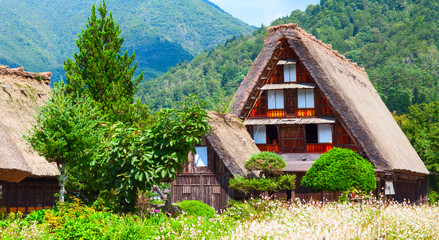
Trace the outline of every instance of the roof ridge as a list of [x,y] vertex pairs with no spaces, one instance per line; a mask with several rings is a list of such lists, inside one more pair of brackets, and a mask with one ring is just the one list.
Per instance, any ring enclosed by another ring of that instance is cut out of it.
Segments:
[[333,49],[332,48],[332,44],[326,44],[312,34],[307,32],[298,26],[298,23],[289,23],[287,24],[283,24],[275,26],[269,27],[268,30],[270,34],[280,30],[287,30],[292,29],[296,30],[306,36],[313,41],[319,44],[332,52],[338,57],[347,63],[348,63],[360,70],[366,73],[365,68],[359,66],[358,63],[352,61],[342,54],[340,54],[337,50]]
[[42,83],[50,84],[50,79],[53,73],[49,72],[44,72],[36,73],[24,71],[24,67],[13,68],[9,68],[9,66],[5,65],[0,65],[0,75],[12,75],[24,77],[34,79],[40,81],[44,82]]

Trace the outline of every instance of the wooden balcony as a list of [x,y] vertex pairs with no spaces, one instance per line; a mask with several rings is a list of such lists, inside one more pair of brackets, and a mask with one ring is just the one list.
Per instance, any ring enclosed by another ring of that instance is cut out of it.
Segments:
[[276,144],[257,144],[257,146],[259,149],[261,151],[276,152],[276,153],[279,152],[279,146]]
[[307,144],[306,147],[306,152],[309,153],[323,153],[327,152],[333,148],[333,144],[331,143],[326,143],[322,144]]
[[267,113],[267,117],[271,117],[276,118],[285,117],[285,113],[284,109],[275,109],[273,110],[268,110]]
[[302,117],[311,116],[315,116],[315,109],[313,108],[311,109],[298,109],[297,112],[297,116]]

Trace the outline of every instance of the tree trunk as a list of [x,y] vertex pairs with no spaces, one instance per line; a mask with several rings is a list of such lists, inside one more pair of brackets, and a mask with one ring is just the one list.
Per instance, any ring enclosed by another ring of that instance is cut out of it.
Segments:
[[60,184],[59,201],[60,203],[64,203],[64,196],[66,192],[65,189],[65,182],[67,178],[66,173],[65,175],[66,171],[65,168],[66,168],[65,164],[58,164],[58,168],[60,172]]

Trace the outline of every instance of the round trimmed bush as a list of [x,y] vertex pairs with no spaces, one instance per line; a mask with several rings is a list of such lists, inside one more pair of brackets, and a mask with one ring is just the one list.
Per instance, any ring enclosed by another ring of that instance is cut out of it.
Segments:
[[245,163],[245,167],[249,170],[256,170],[265,172],[270,171],[279,171],[285,168],[286,164],[282,157],[276,154],[277,153],[263,151],[252,155],[249,160]]
[[370,191],[376,189],[376,181],[374,168],[372,164],[350,149],[335,148],[323,154],[313,164],[302,179],[302,185],[310,188],[315,191],[346,191],[355,188],[365,191]]
[[216,214],[215,210],[211,207],[208,205],[200,201],[196,200],[189,200],[178,203],[178,205],[183,211],[189,215],[194,216],[201,216],[209,218],[213,218]]

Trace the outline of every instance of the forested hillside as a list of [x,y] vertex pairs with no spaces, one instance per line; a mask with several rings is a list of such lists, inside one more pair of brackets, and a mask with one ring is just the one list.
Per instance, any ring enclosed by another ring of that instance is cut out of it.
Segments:
[[[439,60],[439,17],[439,0],[430,1],[360,0],[322,0],[319,5],[311,5],[304,11],[296,10],[288,17],[275,20],[272,25],[296,22],[302,28],[311,33],[343,54],[365,68],[374,84],[391,111],[395,111],[399,114],[406,113],[410,105],[415,103],[430,102],[439,98],[438,82]],[[226,44],[195,57],[191,63],[186,62],[171,69],[164,75],[154,80],[145,82],[137,95],[153,108],[173,106],[191,91],[207,98],[210,109],[231,98],[246,74],[252,62],[263,47],[263,39],[267,33],[266,28],[260,28],[251,35],[230,39]]]
[[[253,28],[223,11],[215,5],[206,0],[159,0],[124,1],[106,0],[107,9],[112,12],[116,21],[120,24],[122,33],[125,37],[124,49],[136,52],[136,58],[138,65],[138,72],[143,71],[146,78],[159,76],[181,61],[190,60],[197,54],[224,41],[229,38],[243,34],[250,34]],[[46,0],[22,0],[18,1],[2,1],[0,9],[0,64],[13,67],[22,66],[29,71],[51,71],[55,74],[51,79],[56,82],[63,73],[62,64],[67,57],[72,57],[77,36],[85,26],[86,20],[90,13],[91,5],[103,2],[98,0],[68,1]]]

